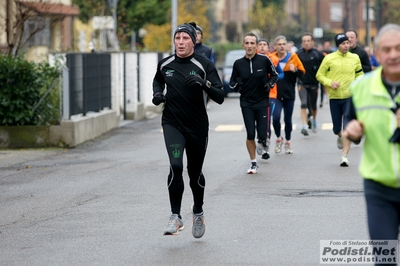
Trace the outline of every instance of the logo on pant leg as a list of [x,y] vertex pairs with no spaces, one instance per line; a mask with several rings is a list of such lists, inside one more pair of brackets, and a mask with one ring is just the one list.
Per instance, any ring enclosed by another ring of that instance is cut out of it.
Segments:
[[173,144],[169,146],[172,148],[172,156],[175,158],[179,158],[181,154],[180,149],[179,151],[180,145],[181,144]]

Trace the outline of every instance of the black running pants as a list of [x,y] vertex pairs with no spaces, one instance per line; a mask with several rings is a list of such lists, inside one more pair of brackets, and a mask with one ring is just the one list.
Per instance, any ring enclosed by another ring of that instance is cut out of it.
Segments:
[[[368,224],[370,236],[371,240],[398,240],[399,236],[400,216],[400,189],[392,188],[382,185],[372,180],[364,179],[364,190],[367,208]],[[381,264],[383,265],[395,265],[397,264]],[[380,264],[374,264],[377,265],[382,265]]]
[[244,122],[247,134],[247,140],[255,140],[256,132],[258,137],[261,141],[265,142],[267,138],[267,127],[269,119],[268,118],[268,106],[263,106],[259,107],[241,107]]
[[205,179],[202,172],[202,168],[206,152],[208,141],[208,132],[184,133],[173,126],[169,124],[163,124],[163,131],[166,148],[170,163],[170,171],[168,177],[167,183],[169,194],[171,209],[172,213],[180,214],[181,208],[181,204],[184,190],[183,169],[183,154],[186,149],[187,167],[189,182],[193,195],[194,207],[195,214],[202,212],[205,184]]

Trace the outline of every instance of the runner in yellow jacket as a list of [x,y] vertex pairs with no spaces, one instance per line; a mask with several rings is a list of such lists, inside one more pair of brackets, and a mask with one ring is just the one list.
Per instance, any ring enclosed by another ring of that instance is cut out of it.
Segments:
[[338,50],[325,56],[316,75],[317,80],[326,87],[330,101],[330,109],[333,126],[333,131],[336,136],[337,134],[337,145],[339,149],[343,149],[340,166],[349,166],[349,162],[347,156],[350,149],[350,141],[342,137],[342,130],[346,125],[348,121],[342,118],[347,110],[348,110],[351,99],[350,84],[357,78],[363,75],[362,67],[358,55],[349,52],[350,44],[347,37],[344,33],[335,35],[335,40]]
[[375,55],[382,66],[369,73],[363,78],[351,84],[352,98],[350,112],[346,115],[350,121],[344,131],[344,135],[357,143],[363,138],[363,151],[359,170],[364,179],[364,190],[367,208],[369,232],[371,239],[397,240],[399,235],[400,217],[400,143],[389,141],[400,125],[400,25],[388,24],[381,28],[375,39]]

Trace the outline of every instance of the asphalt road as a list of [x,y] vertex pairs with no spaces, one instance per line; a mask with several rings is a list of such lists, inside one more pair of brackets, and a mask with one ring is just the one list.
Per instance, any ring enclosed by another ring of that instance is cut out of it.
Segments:
[[191,234],[191,195],[186,172],[184,176],[186,182],[182,214],[186,228],[176,236],[162,236],[169,216],[169,203],[166,185],[169,166],[161,131],[159,114],[148,120],[130,123],[73,149],[9,150],[0,150],[0,265],[288,265],[319,265],[320,240],[357,240],[368,239],[365,206],[362,191],[362,179],[358,173],[358,166],[361,150],[361,146],[352,146],[349,156],[350,167],[344,168],[339,166],[341,151],[336,148],[336,138],[331,131],[329,106],[325,105],[319,112],[319,130],[307,137],[300,134],[299,104],[297,99],[293,120],[295,127],[292,136],[293,155],[271,153],[271,158],[267,161],[259,159],[259,173],[255,175],[246,175],[249,160],[245,145],[246,134],[243,125],[238,98],[230,95],[222,106],[210,103],[210,139],[204,167],[206,182],[205,209],[206,232],[203,238],[195,239]]

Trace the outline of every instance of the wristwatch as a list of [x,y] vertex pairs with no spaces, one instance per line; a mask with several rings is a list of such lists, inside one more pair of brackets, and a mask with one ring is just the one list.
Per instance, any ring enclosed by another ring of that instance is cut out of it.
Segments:
[[209,89],[211,86],[211,82],[207,80],[206,81],[206,85]]

